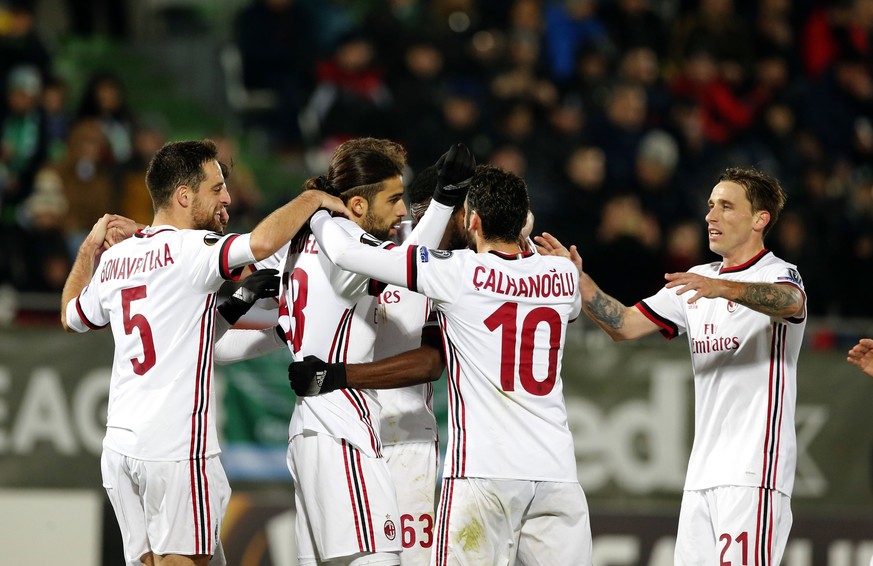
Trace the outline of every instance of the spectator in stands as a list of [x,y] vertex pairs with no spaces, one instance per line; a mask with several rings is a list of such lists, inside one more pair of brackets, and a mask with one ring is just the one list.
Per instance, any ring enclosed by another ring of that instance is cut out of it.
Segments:
[[372,42],[367,35],[358,31],[353,31],[342,37],[331,56],[317,63],[315,76],[316,84],[307,104],[306,112],[315,117],[321,137],[340,141],[357,136],[390,137],[396,135],[391,112],[393,108],[393,97],[384,80],[383,74],[374,57],[374,50]]
[[119,166],[119,211],[121,215],[131,219],[140,224],[149,224],[154,216],[154,211],[151,197],[146,184],[146,173],[148,164],[157,151],[163,146],[166,140],[165,128],[157,124],[144,124],[137,128],[134,134],[132,152],[130,158]]
[[58,76],[50,76],[45,80],[42,96],[42,106],[45,113],[47,133],[48,155],[48,160],[53,161],[60,157],[64,151],[72,120],[68,105],[68,84]]
[[271,119],[275,144],[284,149],[299,148],[303,142],[297,118],[313,85],[313,65],[318,52],[313,47],[312,33],[315,28],[312,17],[301,0],[253,0],[239,11],[234,22],[234,41],[239,49],[242,62],[243,82],[248,89],[264,89],[276,92],[279,100],[278,107]]
[[[660,254],[660,231],[654,217],[644,211],[637,197],[631,194],[621,194],[609,198],[603,206],[595,244],[585,258],[585,270],[598,280],[609,281],[612,296],[621,301],[633,303],[641,296],[648,296],[661,288],[659,282],[663,276]],[[633,277],[614,269],[614,265],[634,265]]]
[[69,212],[65,218],[65,230],[71,257],[75,256],[81,243],[89,232],[94,222],[94,218],[99,218],[108,210],[116,210],[116,196],[113,181],[113,163],[106,158],[110,154],[107,140],[100,123],[95,119],[82,119],[74,123],[71,129],[66,152],[54,166],[61,180],[65,197],[69,203]]
[[64,218],[68,208],[57,173],[50,169],[43,169],[36,175],[34,192],[23,202],[22,212],[12,224],[0,226],[0,282],[7,281],[19,292],[60,292],[72,264],[71,258],[67,250],[64,229]]
[[615,0],[607,3],[603,6],[603,20],[611,40],[620,54],[632,49],[645,48],[651,50],[658,58],[665,57],[668,43],[667,28],[662,18],[653,8],[651,0]]
[[547,4],[545,11],[545,35],[547,46],[546,52],[552,76],[560,84],[569,79],[573,73],[576,56],[580,48],[587,45],[608,45],[610,40],[605,27],[597,15],[598,0],[561,0]]
[[123,163],[129,159],[132,153],[133,133],[135,126],[135,117],[127,102],[123,84],[120,78],[112,72],[103,71],[95,73],[91,76],[84,90],[76,116],[77,119],[96,119],[100,125],[107,140],[111,159],[116,163]]
[[646,97],[644,89],[638,85],[629,83],[620,83],[611,90],[608,100],[606,114],[598,119],[592,118],[590,129],[590,139],[594,144],[603,149],[606,159],[606,184],[617,190],[629,191],[633,185],[634,165],[641,140],[646,133],[646,120],[647,114]]
[[[48,49],[37,33],[34,26],[33,0],[13,0],[3,4],[8,4],[4,25],[0,26],[0,84],[1,92],[8,92],[7,82],[9,74],[13,68],[20,66],[32,66],[38,70],[41,78],[45,78],[51,70],[51,55]],[[7,101],[3,100],[0,104],[0,118],[4,114]]]
[[11,222],[17,206],[27,198],[31,192],[34,178],[47,155],[48,141],[45,116],[40,104],[40,98],[42,91],[42,82],[37,68],[32,66],[15,67],[10,73],[7,82],[7,100],[8,111],[0,124],[0,169],[6,173],[0,176],[0,222]]

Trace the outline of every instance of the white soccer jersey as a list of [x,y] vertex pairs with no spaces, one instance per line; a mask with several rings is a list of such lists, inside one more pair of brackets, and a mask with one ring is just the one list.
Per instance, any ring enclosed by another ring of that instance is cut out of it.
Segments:
[[215,389],[213,385],[213,336],[216,314],[216,293],[224,280],[238,278],[240,267],[253,261],[248,235],[219,235],[208,231],[181,230],[168,226],[157,226],[141,231],[103,253],[96,271],[89,284],[66,308],[69,325],[79,332],[111,325],[115,343],[108,407],[107,432],[104,445],[121,454],[142,460],[175,461],[211,456],[220,452],[216,427]]
[[[790,496],[793,488],[796,457],[795,410],[797,362],[806,321],[805,317],[785,319],[774,318],[722,298],[703,298],[692,304],[687,303],[688,295],[677,295],[675,290],[664,287],[655,295],[638,303],[636,307],[662,328],[661,332],[669,339],[686,331],[689,340],[695,385],[695,432],[685,485],[685,490],[698,490],[727,485],[760,487],[777,490]],[[726,268],[719,262],[693,267],[690,271],[708,277],[735,281],[789,284],[803,290],[802,280],[794,266],[765,250],[741,266]]]
[[[378,292],[369,277],[344,270],[336,266],[320,249],[312,234],[304,230],[289,244],[282,268],[279,310],[279,321],[294,359],[301,360],[308,355],[314,355],[329,363],[359,363],[372,361],[376,327],[368,320],[375,308],[376,296],[368,297],[368,291]],[[379,404],[374,390],[347,388],[312,397],[298,397],[289,427],[289,439],[308,430],[346,439],[365,454],[373,457],[382,455],[379,434]],[[365,232],[348,219],[337,219],[343,228],[357,239]]]
[[[378,297],[373,318],[377,334],[374,349],[374,359],[379,360],[420,347],[423,326],[438,332],[438,326],[428,300],[424,295],[412,292],[405,288],[390,285]],[[378,397],[382,407],[381,420],[382,445],[392,445],[414,442],[434,442],[439,438],[432,406],[433,384],[427,383],[407,387],[379,390]],[[410,238],[412,223],[404,220],[399,229],[395,241],[401,242]]]
[[[422,329],[428,321],[430,310],[429,300],[423,295],[393,285],[387,287],[379,296],[375,306],[374,317],[377,332],[373,358],[379,360],[419,347],[421,343]],[[431,382],[402,388],[378,390],[378,397],[382,408],[381,421],[382,445],[390,445],[412,442],[434,442],[437,438],[437,428],[432,406],[433,388]]]
[[337,263],[395,285],[402,285],[431,297],[438,311],[447,359],[450,428],[444,477],[472,477],[577,482],[576,461],[562,391],[561,365],[567,323],[577,317],[581,310],[577,269],[568,259],[528,253],[510,256],[494,252],[479,254],[469,250],[449,252],[413,246],[379,250],[356,245],[326,214],[317,213],[309,223],[323,245],[329,249]]

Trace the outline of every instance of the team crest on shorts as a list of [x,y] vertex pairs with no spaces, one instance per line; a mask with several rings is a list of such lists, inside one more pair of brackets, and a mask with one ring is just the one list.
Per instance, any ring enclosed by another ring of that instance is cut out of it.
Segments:
[[204,243],[208,246],[212,246],[216,244],[222,237],[220,234],[212,232],[205,235],[203,239]]
[[394,540],[396,536],[396,530],[394,522],[390,518],[390,516],[386,516],[388,517],[385,522],[384,527],[384,534],[388,540]]

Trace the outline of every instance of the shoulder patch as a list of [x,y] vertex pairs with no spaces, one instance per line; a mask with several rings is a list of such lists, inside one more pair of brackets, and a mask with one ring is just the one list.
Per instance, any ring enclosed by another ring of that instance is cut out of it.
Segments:
[[419,248],[420,261],[423,263],[427,263],[429,259],[429,250],[425,247],[423,246]]
[[449,258],[453,255],[452,251],[448,250],[431,249],[429,251],[431,256],[437,259],[445,259]]
[[381,246],[383,242],[371,234],[367,233],[363,233],[360,237],[360,242],[367,245],[375,247]]
[[217,233],[213,232],[205,235],[203,239],[205,245],[212,246],[219,242],[223,236]]
[[777,281],[785,281],[794,283],[801,287],[803,286],[802,279],[798,271],[792,267],[787,270],[787,275],[777,277]]

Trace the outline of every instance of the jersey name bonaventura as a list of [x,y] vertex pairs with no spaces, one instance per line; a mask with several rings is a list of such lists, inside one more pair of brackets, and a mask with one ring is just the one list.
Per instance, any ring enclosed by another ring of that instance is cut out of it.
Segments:
[[581,299],[577,288],[578,272],[569,259],[528,254],[506,255],[494,252],[478,253],[468,250],[449,252],[413,245],[381,250],[359,244],[325,213],[317,212],[310,221],[311,228],[335,262],[343,267],[426,295],[434,301],[443,335],[447,366],[449,401],[449,432],[444,477],[464,477],[577,482],[576,463],[562,390],[561,366],[567,324],[581,312]]
[[[303,229],[289,245],[283,262],[280,292],[279,323],[286,335],[286,340],[295,360],[301,360],[308,355],[314,355],[329,363],[359,363],[372,361],[376,326],[368,319],[375,309],[377,289],[369,277],[340,269],[329,260],[309,231]],[[309,430],[345,439],[371,457],[381,456],[381,443],[379,433],[380,406],[374,390],[347,388],[333,391],[322,395],[297,399],[289,427],[289,439]],[[337,219],[341,226],[357,239],[366,232],[348,219]]]
[[[691,352],[695,389],[695,432],[685,485],[685,490],[697,490],[726,485],[758,487],[777,490],[790,496],[793,488],[796,459],[795,412],[797,362],[807,317],[783,319],[771,317],[723,298],[703,298],[692,304],[687,303],[690,294],[679,296],[675,290],[664,287],[655,295],[640,302],[635,306],[660,327],[668,339],[687,332]],[[689,271],[708,277],[737,281],[793,285],[803,291],[803,283],[795,267],[764,250],[749,261],[737,267],[723,268],[720,262],[697,266]]]
[[247,235],[222,235],[200,230],[181,230],[168,226],[149,227],[104,252],[89,285],[67,307],[67,318],[74,330],[83,331],[111,325],[115,346],[109,395],[107,429],[104,445],[119,453],[142,460],[176,461],[205,457],[220,453],[216,427],[215,388],[213,384],[213,338],[216,315],[216,293],[223,281],[238,278],[239,268],[254,261]]
[[[407,288],[390,285],[380,294],[372,317],[376,325],[376,339],[374,349],[374,359],[379,360],[419,347],[421,343],[422,331],[439,333],[439,327],[429,301],[424,295],[411,292]],[[383,445],[391,445],[415,442],[434,442],[439,437],[433,409],[433,384],[426,383],[407,387],[378,390],[378,396],[381,406],[381,433]],[[399,242],[408,239],[412,229],[411,221],[404,221],[401,225],[395,240]]]

